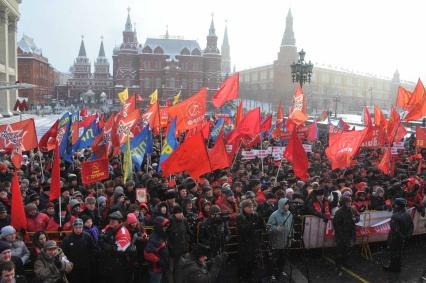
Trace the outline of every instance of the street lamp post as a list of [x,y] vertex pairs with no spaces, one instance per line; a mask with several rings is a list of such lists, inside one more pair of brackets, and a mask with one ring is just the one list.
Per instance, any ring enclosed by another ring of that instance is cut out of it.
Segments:
[[297,62],[293,62],[290,67],[291,67],[292,80],[293,84],[295,82],[299,83],[301,88],[303,87],[303,84],[307,82],[310,83],[313,69],[313,65],[311,61],[307,62],[305,62],[305,51],[302,49],[299,53],[299,58]]

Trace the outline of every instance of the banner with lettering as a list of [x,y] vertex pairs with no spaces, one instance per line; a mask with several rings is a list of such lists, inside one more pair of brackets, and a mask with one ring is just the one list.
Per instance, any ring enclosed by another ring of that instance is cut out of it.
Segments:
[[368,135],[365,138],[361,145],[361,147],[375,148],[382,147],[385,145],[385,138],[384,131],[378,128],[379,127],[374,127],[373,131]]
[[105,158],[104,159],[100,159],[92,161],[82,162],[81,166],[82,180],[83,185],[86,185],[98,182],[109,178],[109,165],[108,160],[109,159]]
[[416,126],[416,147],[421,148],[426,148],[426,129],[424,129],[418,126]]

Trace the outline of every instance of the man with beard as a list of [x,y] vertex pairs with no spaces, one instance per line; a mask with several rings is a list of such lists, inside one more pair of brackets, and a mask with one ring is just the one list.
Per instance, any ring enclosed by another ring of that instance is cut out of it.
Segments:
[[258,215],[254,211],[254,203],[250,200],[245,200],[241,202],[241,214],[237,218],[237,226],[239,237],[239,275],[241,282],[257,282],[255,277],[256,271],[256,257],[259,253],[259,243],[261,243],[261,232],[263,228],[262,221]]
[[359,222],[359,216],[357,212],[351,207],[351,198],[347,196],[343,196],[340,201],[340,208],[336,211],[335,216],[333,220],[333,226],[334,226],[337,251],[336,265],[340,276],[342,275],[341,267],[346,265],[346,261],[349,254],[350,250],[354,243],[356,234],[355,233],[355,223]]
[[406,208],[407,201],[403,198],[396,198],[394,202],[393,210],[393,214],[391,218],[390,226],[390,230],[388,236],[388,243],[390,254],[390,261],[389,265],[383,267],[385,271],[400,272],[401,268],[401,263],[402,251],[404,244],[408,239],[412,235],[414,227],[413,222],[411,216],[407,213]]

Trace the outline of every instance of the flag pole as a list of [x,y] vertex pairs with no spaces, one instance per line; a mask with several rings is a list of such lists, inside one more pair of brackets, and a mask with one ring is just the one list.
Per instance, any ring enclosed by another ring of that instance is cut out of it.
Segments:
[[42,160],[42,154],[40,148],[38,148],[38,153],[40,161],[41,173],[41,179],[43,183],[45,181],[44,170]]
[[[261,133],[259,134],[260,136],[260,148],[263,155],[263,137]],[[264,159],[265,158],[261,157],[261,162],[262,174],[263,176],[264,170]]]
[[240,141],[239,146],[234,158],[232,165],[230,169],[232,170],[238,155],[241,147],[242,142],[240,138]]
[[62,227],[61,211],[61,194],[59,197],[59,226]]
[[283,156],[280,162],[280,165],[279,165],[275,179],[275,184],[273,185],[277,185],[277,179],[280,171],[282,167],[282,164]]

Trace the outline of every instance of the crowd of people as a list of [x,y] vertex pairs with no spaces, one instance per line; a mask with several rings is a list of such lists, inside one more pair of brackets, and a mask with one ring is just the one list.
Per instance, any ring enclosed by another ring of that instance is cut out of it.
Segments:
[[[393,177],[383,174],[377,167],[382,149],[362,149],[356,158],[356,163],[351,168],[332,170],[325,153],[326,137],[322,135],[313,145],[313,152],[309,154],[309,178],[303,181],[296,178],[290,164],[285,159],[277,163],[273,158],[242,160],[239,155],[230,168],[209,173],[196,180],[183,173],[167,178],[157,171],[161,149],[159,136],[155,136],[150,165],[145,163],[124,184],[121,157],[110,157],[110,179],[83,187],[81,177],[81,163],[92,156],[90,148],[75,154],[73,163],[62,161],[60,166],[61,184],[61,197],[54,202],[49,202],[52,152],[46,152],[40,155],[33,152],[25,153],[21,168],[17,171],[27,219],[27,229],[18,231],[10,225],[11,201],[11,183],[14,169],[8,153],[1,153],[0,164],[0,258],[1,282],[145,282],[225,282],[224,268],[231,255],[238,261],[239,282],[258,282],[260,276],[257,263],[261,247],[262,234],[267,233],[271,258],[265,275],[273,280],[285,277],[284,267],[292,237],[296,213],[315,215],[325,222],[333,221],[336,233],[337,253],[336,262],[338,266],[344,266],[355,237],[355,225],[361,213],[370,210],[394,210],[391,225],[390,239],[391,261],[386,270],[399,271],[401,267],[401,252],[403,244],[411,235],[413,227],[404,207],[413,207],[424,216],[425,203],[424,168],[419,168],[419,159],[408,158],[416,153],[412,137],[406,140],[404,152],[397,155]],[[239,250],[234,256],[227,253],[227,243],[236,236]],[[136,188],[147,188],[146,202],[138,202]],[[277,144],[274,140],[264,139],[263,148]]]

